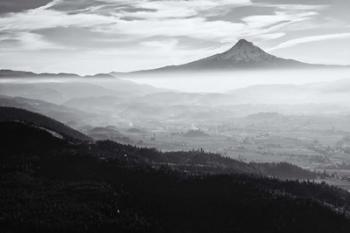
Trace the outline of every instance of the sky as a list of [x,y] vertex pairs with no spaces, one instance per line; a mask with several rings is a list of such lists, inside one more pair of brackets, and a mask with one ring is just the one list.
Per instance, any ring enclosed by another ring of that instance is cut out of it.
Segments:
[[350,0],[344,0],[0,0],[0,69],[10,69],[40,72],[69,72],[84,74],[104,73],[114,71],[128,71],[160,67],[166,65],[181,64],[221,52],[230,48],[241,38],[248,39],[272,54],[286,58],[291,58],[310,63],[339,64],[350,64]]

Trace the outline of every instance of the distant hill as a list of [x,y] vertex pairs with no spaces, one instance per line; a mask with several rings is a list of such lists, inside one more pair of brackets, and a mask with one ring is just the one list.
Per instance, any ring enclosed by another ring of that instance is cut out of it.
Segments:
[[8,107],[0,107],[0,122],[22,122],[27,124],[31,124],[37,127],[44,129],[53,133],[59,135],[64,138],[77,142],[82,141],[90,141],[91,139],[85,135],[59,122],[55,120],[37,113],[36,113],[21,109]]
[[129,138],[118,131],[118,130],[113,127],[97,127],[87,130],[87,135],[88,135],[96,140],[110,140],[118,142],[127,144],[131,144],[133,143],[132,139]]
[[55,104],[40,100],[27,98],[18,97],[14,97],[4,96],[0,95],[0,107],[7,107],[23,109],[31,112],[35,112],[46,116],[54,119],[72,127],[73,126],[82,125],[86,124],[86,121],[94,117],[91,113],[83,112],[78,110],[60,105]]
[[0,78],[110,78],[114,77],[108,74],[101,74],[91,75],[81,76],[77,74],[71,73],[37,73],[26,71],[21,71],[6,69],[1,69],[0,72]]
[[3,69],[5,70],[0,70],[0,78],[28,78],[37,77],[44,78],[63,77],[67,78],[68,77],[72,77],[76,78],[80,77],[79,75],[70,73],[38,73],[23,71],[19,71],[11,70]]
[[211,136],[201,130],[190,130],[188,131],[187,132],[183,134],[183,136],[188,137],[206,137]]

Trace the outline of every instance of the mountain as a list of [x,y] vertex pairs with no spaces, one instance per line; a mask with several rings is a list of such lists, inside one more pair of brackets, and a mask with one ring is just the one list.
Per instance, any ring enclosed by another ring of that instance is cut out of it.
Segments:
[[108,79],[100,78],[75,78],[64,80],[65,78],[58,77],[51,80],[42,81],[40,78],[32,77],[33,81],[27,82],[23,81],[24,77],[20,80],[6,81],[1,82],[0,87],[0,95],[3,96],[22,97],[32,99],[36,99],[57,104],[61,104],[68,101],[76,99],[95,98],[102,98],[111,97],[121,99],[125,99],[143,96],[144,95],[154,93],[163,92],[166,90],[143,84],[138,84],[134,82],[117,78]]
[[[130,73],[128,74],[136,75],[141,74],[171,72],[189,72],[212,71],[229,71],[233,70],[256,69],[271,69],[294,68],[309,68],[320,67],[323,65],[314,65],[300,62],[295,60],[279,58],[266,52],[252,43],[244,39],[241,39],[230,49],[224,52],[212,56],[188,63],[180,65],[162,67],[157,69],[138,71]],[[112,75],[119,76],[126,75],[121,73],[111,73]]]
[[271,67],[271,68],[283,66],[291,67],[292,66],[305,66],[306,64],[293,60],[279,58],[267,53],[260,48],[254,45],[253,43],[243,39],[241,39],[230,49],[228,51],[218,54],[196,61],[182,65],[177,68],[198,70],[203,69],[207,70],[214,69],[229,69],[252,68],[266,68]]
[[0,95],[0,107],[9,107],[23,109],[29,111],[34,112],[53,118],[70,126],[74,125],[74,126],[87,124],[88,120],[93,118],[95,115],[60,105],[58,105],[44,101],[40,100],[20,97],[16,97],[4,96]]
[[67,139],[72,141],[77,142],[91,141],[91,139],[85,135],[59,122],[55,120],[40,114],[21,109],[8,107],[0,107],[0,122],[21,122],[30,125],[32,125],[38,128],[43,129],[51,133],[59,138]]
[[279,58],[267,53],[247,40],[241,39],[230,49],[223,53],[219,54],[193,62],[183,65],[188,68],[209,69],[224,69],[253,67],[257,68],[262,67],[268,67],[291,66],[302,66],[306,65],[306,64],[293,60]]
[[131,76],[147,74],[152,74],[172,72],[195,72],[244,70],[249,69],[279,69],[312,68],[349,68],[349,66],[313,64],[305,63],[296,60],[280,58],[266,52],[251,42],[241,38],[232,48],[222,53],[217,54],[198,60],[184,64],[167,66],[154,69],[129,72],[117,72],[103,73],[92,75],[81,76],[76,74],[68,73],[37,73],[21,71],[7,70],[0,70],[0,78],[28,78],[32,77],[39,78],[110,78],[116,77]]

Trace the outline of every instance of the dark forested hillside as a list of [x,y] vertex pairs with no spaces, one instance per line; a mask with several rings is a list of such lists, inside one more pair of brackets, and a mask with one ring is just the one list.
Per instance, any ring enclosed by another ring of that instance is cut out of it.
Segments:
[[38,127],[41,127],[54,132],[61,136],[66,138],[70,140],[79,141],[88,141],[92,139],[83,134],[59,122],[55,120],[40,114],[21,109],[17,108],[5,107],[0,107],[0,122],[9,121],[13,121],[24,122],[28,124],[33,124]]
[[299,179],[303,180],[308,179],[314,179],[321,174],[315,174],[315,173],[308,170],[303,169],[299,167],[285,162],[280,162],[282,163],[250,163],[249,165],[253,166],[263,174],[267,176],[275,177],[281,179]]
[[[205,172],[198,172],[199,166],[188,166],[211,161],[215,164],[216,155],[206,154],[200,151],[186,153],[175,152],[164,154],[154,150],[122,145],[107,141],[94,144],[75,144],[64,138],[59,138],[40,128],[19,122],[0,122],[0,232],[171,232],[270,232],[292,233],[299,232],[350,232],[350,222],[347,218],[347,207],[350,202],[350,195],[345,191],[324,184],[320,185],[308,182],[289,181],[285,182],[260,176],[234,173],[211,175]],[[162,157],[171,164],[176,163],[186,165],[186,173],[168,166],[154,163],[149,161],[160,161]],[[191,170],[197,171],[192,174]]]

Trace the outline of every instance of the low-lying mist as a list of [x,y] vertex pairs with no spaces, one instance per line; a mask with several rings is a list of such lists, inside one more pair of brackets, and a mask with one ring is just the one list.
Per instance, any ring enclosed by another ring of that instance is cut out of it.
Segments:
[[306,168],[317,169],[327,169],[350,164],[349,148],[350,140],[350,71],[346,69],[312,70],[267,71],[197,74],[159,75],[152,77],[79,78],[35,79],[30,78],[18,79],[0,79],[0,106],[8,106],[22,108],[43,114],[58,120],[84,133],[97,140],[110,140],[145,147],[154,147],[163,151],[202,149],[245,161],[264,162],[277,162],[286,161]]
[[142,76],[134,76],[130,75],[126,79],[142,84],[146,84],[161,88],[173,89],[185,92],[201,92],[220,93],[255,85],[289,84],[299,85],[303,84],[334,81],[342,79],[350,79],[350,68],[339,68],[325,69],[310,69],[288,70],[284,69],[278,70],[259,70],[245,71],[223,72],[205,72],[197,73],[193,72],[185,73],[186,72],[167,74],[163,73],[155,74],[142,74]]

